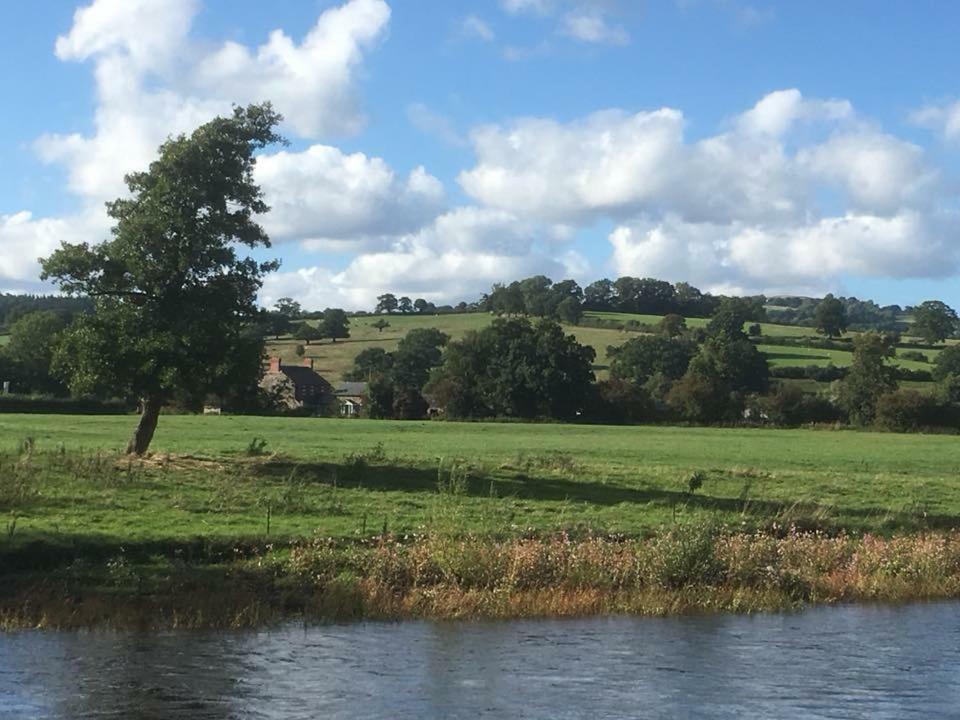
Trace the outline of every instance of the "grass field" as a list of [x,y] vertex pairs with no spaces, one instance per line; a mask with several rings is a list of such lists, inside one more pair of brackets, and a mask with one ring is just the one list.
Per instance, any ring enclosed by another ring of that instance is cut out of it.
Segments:
[[[829,528],[888,530],[903,528],[960,526],[960,496],[955,487],[960,466],[955,437],[829,431],[414,422],[279,418],[162,416],[153,459],[142,464],[116,455],[134,424],[131,417],[0,415],[0,471],[9,473],[18,446],[29,436],[36,459],[35,491],[15,507],[19,540],[92,535],[147,541],[173,536],[253,537],[264,532],[266,505],[273,505],[272,532],[279,537],[305,536],[317,530],[339,538],[374,532],[384,527],[408,533],[436,522],[444,484],[458,484],[457,523],[463,530],[502,532],[584,526],[607,532],[640,534],[672,521],[677,513],[761,526],[777,521]],[[245,453],[253,438],[262,438],[266,455],[250,458]],[[691,496],[686,482],[693,472],[702,472],[703,487]],[[79,464],[56,465],[59,451]]]
[[[949,597],[960,595],[960,497],[956,485],[960,464],[955,437],[832,431],[413,422],[209,416],[163,416],[151,457],[132,460],[118,453],[135,420],[128,416],[0,415],[0,627],[208,627],[257,625],[291,618],[501,617],[621,612],[657,613],[788,608],[811,602]],[[858,536],[863,531],[891,537],[889,542]]]

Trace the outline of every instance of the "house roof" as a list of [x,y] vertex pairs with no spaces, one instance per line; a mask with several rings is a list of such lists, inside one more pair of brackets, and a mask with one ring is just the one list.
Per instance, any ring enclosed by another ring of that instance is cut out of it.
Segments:
[[280,368],[281,373],[287,376],[295,386],[318,386],[322,388],[326,391],[330,390],[330,383],[317,373],[311,368],[303,366],[287,366],[285,365]]
[[333,391],[335,395],[342,396],[359,396],[364,394],[367,388],[367,382],[356,382],[346,381],[340,383],[335,386]]

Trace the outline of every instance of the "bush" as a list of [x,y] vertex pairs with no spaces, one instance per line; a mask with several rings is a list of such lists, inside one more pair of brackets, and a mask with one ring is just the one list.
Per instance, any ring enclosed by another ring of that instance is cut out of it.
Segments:
[[813,423],[831,423],[846,421],[843,411],[823,396],[806,394],[798,387],[784,384],[780,384],[772,395],[758,397],[756,403],[758,415],[772,424],[786,426],[796,426]]
[[899,390],[881,395],[877,400],[875,422],[877,426],[894,431],[915,431],[923,428],[942,427],[958,427],[956,407],[938,401],[935,397],[912,390]]
[[908,350],[900,353],[900,358],[907,360],[910,360],[918,362],[929,363],[929,359],[927,355],[917,350]]

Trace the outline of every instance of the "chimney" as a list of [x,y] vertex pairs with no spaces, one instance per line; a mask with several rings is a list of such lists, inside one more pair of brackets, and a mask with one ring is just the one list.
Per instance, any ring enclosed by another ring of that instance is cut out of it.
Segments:
[[279,373],[281,370],[281,360],[279,356],[277,357],[271,357],[270,362],[269,373]]
[[313,369],[314,365],[314,358],[310,357],[304,357],[302,361],[303,366],[308,368]]

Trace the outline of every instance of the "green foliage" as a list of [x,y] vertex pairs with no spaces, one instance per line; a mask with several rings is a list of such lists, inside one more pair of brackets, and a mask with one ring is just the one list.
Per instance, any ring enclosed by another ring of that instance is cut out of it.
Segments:
[[591,366],[594,356],[593,349],[579,344],[573,336],[564,335],[562,328],[554,322],[544,321],[534,325],[525,320],[498,320],[482,331],[469,333],[462,340],[448,344],[443,364],[433,375],[426,392],[445,408],[449,417],[467,417],[510,416],[524,418],[545,417],[571,419],[586,406],[593,377]]
[[958,326],[958,317],[956,311],[941,301],[927,301],[914,308],[912,332],[930,343],[942,342],[956,333]]
[[851,421],[861,424],[869,424],[874,420],[877,402],[881,396],[896,389],[897,385],[892,368],[886,364],[886,360],[894,356],[894,347],[890,337],[874,332],[867,332],[855,337],[852,363],[846,378],[840,384],[839,402],[849,415]]
[[384,313],[391,314],[397,311],[399,302],[394,294],[386,293],[377,297],[377,304],[375,310],[376,313]]
[[847,329],[848,321],[845,305],[831,294],[827,294],[817,305],[814,316],[816,331],[829,337],[840,337]]
[[941,381],[952,375],[960,377],[960,345],[950,345],[942,350],[935,359],[932,374],[933,379],[937,381]]
[[348,338],[350,334],[349,328],[350,322],[344,310],[337,308],[328,308],[324,312],[318,328],[320,337],[330,338],[333,343],[339,338]]
[[630,339],[617,348],[612,346],[607,349],[608,357],[612,358],[610,369],[611,377],[642,384],[657,372],[670,379],[680,378],[686,371],[692,358],[697,352],[696,345],[687,340],[675,339],[664,336],[642,336]]
[[325,336],[320,330],[309,323],[305,321],[300,323],[294,335],[295,339],[302,340],[309,346],[312,341],[318,340]]
[[380,332],[389,327],[390,327],[390,323],[384,319],[382,317],[370,325],[375,328]]
[[258,316],[255,302],[264,274],[276,269],[278,263],[237,256],[237,246],[270,247],[265,230],[252,219],[270,210],[253,178],[256,151],[283,139],[273,131],[282,118],[267,104],[236,108],[231,118],[218,117],[188,135],[167,139],[147,171],[132,173],[125,178],[131,195],[108,204],[108,215],[116,222],[112,238],[94,246],[65,244],[42,262],[43,279],[53,279],[66,292],[96,298],[96,315],[77,318],[56,353],[55,365],[75,393],[109,390],[112,395],[130,393],[144,399],[144,416],[129,449],[140,454],[148,448],[162,403],[177,394],[198,396],[254,386],[260,373],[263,338],[251,329]]
[[[53,355],[65,328],[65,323],[60,315],[49,310],[26,313],[11,325],[9,341],[0,352],[13,366],[14,387],[20,392],[63,394],[65,387],[51,374]],[[12,379],[7,376],[0,380]]]
[[660,333],[668,337],[677,337],[683,334],[687,328],[685,318],[679,314],[673,313],[669,313],[663,317],[659,325],[659,329]]

